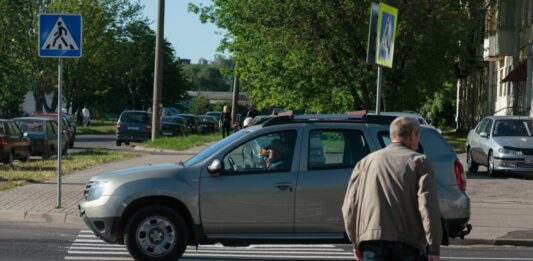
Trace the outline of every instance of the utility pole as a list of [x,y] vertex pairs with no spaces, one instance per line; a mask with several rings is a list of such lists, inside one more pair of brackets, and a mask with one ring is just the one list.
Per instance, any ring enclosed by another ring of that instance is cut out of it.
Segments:
[[152,127],[151,140],[155,140],[159,136],[160,130],[161,101],[162,93],[163,65],[163,59],[164,45],[163,47],[164,39],[164,14],[165,4],[164,0],[159,0],[158,5],[158,17],[156,37],[155,56],[154,74],[154,78],[152,114]]
[[233,123],[239,123],[237,119],[236,118],[238,106],[239,89],[240,85],[239,78],[237,71],[237,63],[235,63],[234,75],[233,90],[232,103],[232,107],[231,111],[232,119]]

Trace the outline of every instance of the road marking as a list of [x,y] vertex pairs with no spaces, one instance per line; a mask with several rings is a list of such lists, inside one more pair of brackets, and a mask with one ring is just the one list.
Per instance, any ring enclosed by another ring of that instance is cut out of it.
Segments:
[[[194,260],[208,258],[217,258],[229,260],[241,259],[250,260],[273,260],[271,259],[283,260],[353,260],[353,255],[351,251],[347,251],[330,244],[296,244],[292,245],[288,244],[282,245],[273,244],[263,245],[253,245],[242,247],[226,247],[220,244],[211,245],[188,246],[182,258],[186,260]],[[70,247],[64,260],[133,260],[129,253],[124,245],[109,244],[98,238],[90,231],[86,230],[82,230]]]

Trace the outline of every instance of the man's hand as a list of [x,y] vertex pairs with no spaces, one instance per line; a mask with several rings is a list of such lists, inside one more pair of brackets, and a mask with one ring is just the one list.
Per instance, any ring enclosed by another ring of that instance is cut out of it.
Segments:
[[440,261],[440,256],[433,255],[429,255],[428,257],[428,261]]
[[363,259],[360,252],[355,248],[353,248],[353,250],[355,258],[356,261],[363,261]]

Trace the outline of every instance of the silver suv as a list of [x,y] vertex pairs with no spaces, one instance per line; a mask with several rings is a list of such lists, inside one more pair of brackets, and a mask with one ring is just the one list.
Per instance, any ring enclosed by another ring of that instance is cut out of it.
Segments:
[[[221,242],[226,245],[285,242],[301,243],[310,242],[348,242],[344,230],[341,208],[348,180],[355,164],[368,153],[383,148],[390,142],[388,130],[389,124],[396,117],[363,115],[314,115],[310,116],[278,116],[264,123],[241,130],[211,146],[182,164],[169,164],[138,167],[109,173],[93,177],[86,186],[85,199],[80,206],[80,215],[96,235],[108,242],[125,244],[133,257],[139,260],[175,260],[182,255],[187,245]],[[435,172],[445,235],[443,245],[449,237],[462,237],[470,232],[470,201],[466,192],[466,176],[456,155],[450,146],[435,129],[422,127],[420,149],[431,161]]]

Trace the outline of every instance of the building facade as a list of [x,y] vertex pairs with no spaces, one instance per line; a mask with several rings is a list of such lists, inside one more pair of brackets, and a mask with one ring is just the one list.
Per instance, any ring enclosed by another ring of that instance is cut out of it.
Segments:
[[488,115],[514,115],[533,116],[532,105],[532,97],[533,41],[533,0],[487,0],[483,12],[485,17],[483,26],[473,41],[478,41],[480,47],[476,50],[479,56],[479,65],[477,69],[460,78],[457,84],[457,129],[465,131],[474,127],[480,119]]

